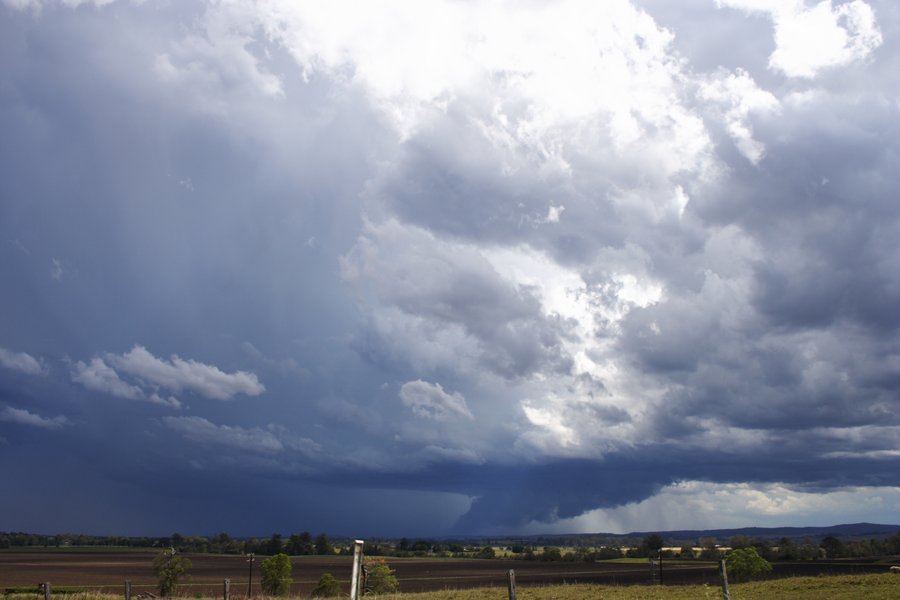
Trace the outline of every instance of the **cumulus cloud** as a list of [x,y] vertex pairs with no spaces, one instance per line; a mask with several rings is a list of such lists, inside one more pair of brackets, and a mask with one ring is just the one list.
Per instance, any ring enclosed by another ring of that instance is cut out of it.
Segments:
[[27,353],[21,352],[14,352],[4,348],[0,347],[0,364],[5,368],[22,372],[31,375],[37,375],[41,374],[43,370],[40,361]]
[[192,360],[185,360],[173,354],[168,361],[156,357],[141,346],[134,346],[130,351],[122,355],[106,355],[106,359],[117,369],[144,382],[177,392],[184,391],[191,392],[211,399],[222,400],[230,400],[239,394],[256,396],[264,392],[265,388],[259,381],[255,374],[243,371],[228,373],[222,371],[215,366]]
[[844,66],[865,58],[883,42],[872,7],[861,0],[841,3],[835,6],[831,0],[822,0],[810,8],[805,0],[778,1],[774,0],[717,0],[718,5],[731,7],[749,11],[769,13],[774,22],[776,47],[769,60],[770,67],[792,77],[814,78],[821,70],[831,67]]
[[73,365],[72,379],[88,389],[131,400],[144,400],[177,408],[181,407],[180,400],[160,391],[165,390],[176,393],[187,392],[215,400],[229,400],[240,394],[255,396],[266,390],[254,373],[242,371],[227,374],[214,366],[192,360],[185,360],[174,355],[167,361],[155,357],[142,346],[134,346],[131,351],[121,355],[107,354],[103,357],[94,357],[88,364],[80,360]]
[[419,380],[404,383],[399,392],[399,396],[405,406],[409,407],[416,415],[430,419],[441,420],[456,418],[474,419],[463,396],[457,392],[447,394],[438,382],[434,384]]
[[764,153],[764,146],[758,141],[754,139],[752,129],[748,122],[748,118],[752,113],[763,114],[779,110],[779,103],[773,94],[759,88],[751,77],[745,71],[739,70],[735,73],[723,74],[707,83],[701,85],[700,94],[703,99],[720,107],[721,117],[725,123],[728,132],[743,155],[754,164],[758,163]]
[[24,409],[19,409],[7,406],[0,413],[0,420],[18,424],[47,429],[59,429],[68,424],[68,419],[62,415],[50,418],[41,416],[30,412]]

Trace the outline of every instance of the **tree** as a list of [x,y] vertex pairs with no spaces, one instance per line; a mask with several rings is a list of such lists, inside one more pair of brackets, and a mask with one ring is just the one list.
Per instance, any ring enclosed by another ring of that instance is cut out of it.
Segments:
[[377,594],[393,593],[399,591],[399,583],[397,579],[394,575],[395,571],[391,569],[385,561],[380,559],[368,561],[367,570],[367,587],[370,592]]
[[313,590],[311,595],[314,597],[336,597],[341,595],[341,587],[339,581],[329,572],[325,572],[320,578],[317,585]]
[[283,544],[281,535],[277,533],[273,533],[266,545],[266,554],[273,556],[277,554],[282,553],[283,549]]
[[173,594],[179,582],[183,578],[189,581],[189,577],[186,573],[191,566],[191,561],[187,558],[176,554],[174,548],[169,548],[158,553],[154,559],[153,564],[153,569],[159,580],[159,592],[161,597],[167,597]]
[[333,549],[325,533],[320,533],[316,538],[315,542],[315,546],[316,554],[321,555],[328,555],[333,554]]
[[745,581],[766,574],[772,570],[771,564],[760,556],[754,546],[731,551],[726,557],[725,561],[729,577],[736,581]]
[[290,559],[286,554],[280,553],[264,560],[261,564],[261,587],[265,594],[273,596],[285,596],[289,594],[291,585],[293,581],[291,577],[292,571],[292,567]]

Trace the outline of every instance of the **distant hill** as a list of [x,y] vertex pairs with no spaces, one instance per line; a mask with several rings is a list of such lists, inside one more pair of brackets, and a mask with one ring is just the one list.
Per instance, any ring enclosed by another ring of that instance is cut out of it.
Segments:
[[842,539],[863,539],[888,537],[900,531],[900,525],[890,524],[857,523],[818,527],[750,527],[726,529],[698,530],[682,530],[659,532],[654,531],[642,532],[631,532],[623,537],[643,538],[656,532],[667,540],[671,539],[688,541],[700,538],[713,538],[724,540],[736,535],[744,535],[752,538],[773,539],[790,538],[820,538],[830,536]]
[[644,538],[652,534],[657,534],[663,537],[667,545],[695,544],[700,538],[714,538],[720,543],[726,543],[731,536],[740,535],[774,541],[784,538],[793,539],[811,538],[817,540],[831,535],[845,541],[864,539],[883,539],[900,532],[900,525],[889,524],[856,523],[816,527],[752,527],[700,530],[646,531],[637,531],[624,534],[604,533],[570,534],[543,534],[523,536],[467,536],[458,540],[470,543],[500,545],[505,546],[514,544],[564,546],[593,546],[608,545],[623,546],[636,545]]

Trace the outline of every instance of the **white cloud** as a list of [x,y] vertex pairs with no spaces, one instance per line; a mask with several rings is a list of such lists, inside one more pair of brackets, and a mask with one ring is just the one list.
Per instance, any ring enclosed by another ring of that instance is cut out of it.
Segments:
[[753,131],[747,119],[753,114],[764,114],[778,112],[780,104],[773,94],[759,88],[754,80],[744,71],[739,69],[734,73],[722,73],[700,86],[700,97],[719,109],[719,117],[724,122],[727,131],[743,155],[754,164],[758,163],[763,156],[765,148],[763,144],[753,138]]
[[40,362],[29,354],[22,352],[13,352],[4,348],[0,347],[0,366],[32,375],[38,375],[42,373],[42,367]]
[[59,429],[66,425],[68,421],[66,417],[62,415],[50,418],[40,416],[23,409],[19,409],[11,407],[5,407],[0,413],[0,420],[25,425],[37,427],[45,429]]
[[103,359],[94,357],[88,364],[81,361],[75,363],[72,375],[73,381],[81,384],[87,389],[104,393],[117,397],[132,400],[141,400],[181,409],[181,403],[173,396],[164,397],[155,391],[148,391],[137,385],[131,384],[121,379],[116,371],[105,363]]
[[192,360],[185,360],[173,354],[168,362],[155,357],[142,346],[135,345],[130,352],[120,355],[106,354],[106,360],[118,370],[137,378],[143,382],[168,389],[176,392],[189,391],[211,399],[228,400],[239,394],[256,396],[264,392],[265,388],[259,381],[255,374],[243,371],[226,373],[214,366]]
[[440,384],[434,384],[419,380],[404,383],[400,390],[399,396],[405,406],[409,407],[416,415],[437,420],[446,420],[460,417],[472,420],[475,418],[470,411],[463,396],[457,392],[451,394],[444,391]]
[[[808,492],[780,483],[717,483],[697,481],[686,481],[664,487],[658,494],[640,502],[614,508],[592,510],[578,517],[558,521],[552,528],[557,531],[603,531],[620,532],[682,529],[686,522],[697,528],[716,528],[745,527],[749,523],[763,527],[794,526],[857,522],[877,522],[887,514],[895,514],[900,508],[900,487],[851,487],[829,491]],[[532,524],[534,530],[547,530],[546,526]]]
[[883,42],[872,8],[864,1],[855,0],[834,6],[831,0],[823,0],[809,9],[804,0],[717,0],[718,6],[727,6],[744,10],[769,13],[774,22],[776,47],[769,60],[769,66],[791,77],[813,78],[824,68],[842,66],[863,59]]
[[93,358],[88,364],[79,361],[75,364],[72,379],[88,389],[105,393],[118,397],[135,400],[144,399],[144,392],[137,386],[128,384],[119,377],[115,370],[110,367],[100,358]]

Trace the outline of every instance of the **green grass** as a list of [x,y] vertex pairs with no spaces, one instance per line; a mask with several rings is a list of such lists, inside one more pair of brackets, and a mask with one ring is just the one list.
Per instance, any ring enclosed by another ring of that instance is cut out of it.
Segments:
[[[877,574],[806,577],[790,578],[730,585],[732,600],[897,600],[900,596],[900,575],[889,573]],[[722,596],[719,586],[702,585],[682,586],[615,586],[593,585],[561,585],[541,587],[519,587],[517,595],[520,600],[582,600],[586,598],[601,600],[719,600]],[[505,586],[466,590],[447,590],[436,592],[365,596],[372,600],[507,600],[508,596]],[[121,595],[89,593],[53,594],[57,600],[121,600]],[[42,594],[6,594],[2,600],[43,600]],[[255,595],[255,600],[266,600]],[[241,597],[235,593],[235,600]]]

